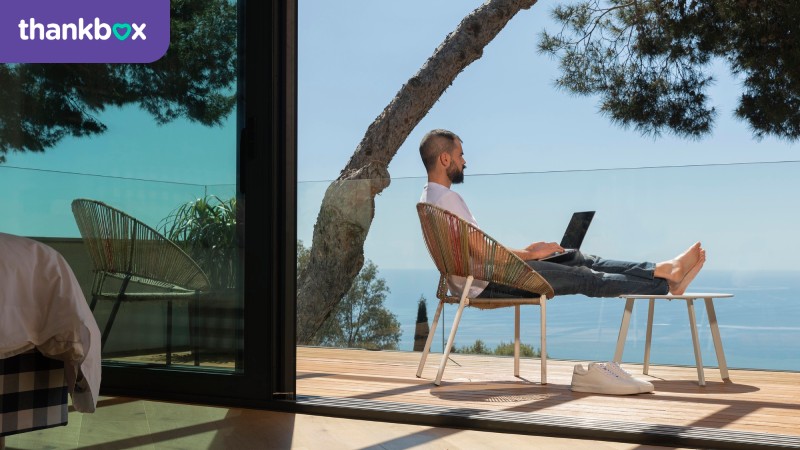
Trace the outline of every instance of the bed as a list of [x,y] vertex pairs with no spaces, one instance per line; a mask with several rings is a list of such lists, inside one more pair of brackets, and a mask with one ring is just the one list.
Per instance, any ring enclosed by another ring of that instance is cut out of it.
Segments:
[[0,446],[5,435],[67,424],[68,393],[76,411],[90,413],[96,408],[101,378],[100,333],[80,286],[67,262],[57,251],[46,245],[28,238],[0,233]]

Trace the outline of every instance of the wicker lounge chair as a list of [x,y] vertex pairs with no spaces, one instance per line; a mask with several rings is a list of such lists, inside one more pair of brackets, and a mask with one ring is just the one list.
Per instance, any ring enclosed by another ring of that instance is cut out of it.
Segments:
[[[440,279],[437,290],[438,305],[418,368],[417,377],[421,376],[433,339],[437,323],[445,303],[459,303],[434,384],[440,385],[442,377],[464,307],[469,306],[484,309],[515,306],[515,333],[514,376],[519,376],[520,305],[539,305],[541,309],[540,329],[541,363],[541,383],[546,385],[546,300],[554,295],[552,286],[522,260],[485,233],[452,213],[428,203],[418,203],[417,207],[426,246],[440,274]],[[469,298],[468,293],[473,280],[484,280],[531,292],[531,298],[496,299]],[[467,278],[463,295],[455,296],[448,292],[447,280],[451,275]]]
[[[197,311],[201,291],[208,290],[210,285],[208,278],[195,261],[174,243],[155,230],[131,216],[100,201],[85,199],[77,199],[72,202],[72,211],[92,262],[95,275],[92,290],[91,310],[95,309],[98,299],[114,300],[113,307],[102,333],[101,346],[105,345],[119,308],[122,302],[167,301],[167,334],[166,365],[171,364],[172,342],[172,308],[174,300],[187,299],[192,310]],[[146,286],[150,289],[135,292],[127,289],[131,282]],[[112,278],[120,281],[118,289],[109,290],[106,284]],[[199,364],[199,351],[192,342],[195,364]],[[193,336],[193,325],[190,321],[190,342]]]

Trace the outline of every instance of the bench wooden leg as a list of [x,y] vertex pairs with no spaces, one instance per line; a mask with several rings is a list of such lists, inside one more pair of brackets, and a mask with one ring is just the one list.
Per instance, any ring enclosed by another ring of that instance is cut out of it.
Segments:
[[613,361],[619,363],[621,362],[629,325],[631,313],[633,308],[634,298],[627,298],[619,333],[614,357]]
[[652,338],[652,332],[654,313],[654,309],[655,299],[649,299],[648,316],[645,349],[643,368],[643,374],[648,375],[649,373],[649,366],[650,354]]
[[547,384],[547,358],[546,335],[546,319],[547,313],[546,309],[547,299],[546,295],[540,295],[540,331],[541,335],[540,339],[541,381],[543,385]]
[[722,380],[730,380],[723,348],[719,329],[712,298],[704,298],[705,304],[711,331],[721,376]]
[[690,324],[690,328],[691,332],[698,375],[698,384],[704,387],[705,383],[703,365],[696,323],[696,317],[694,308],[693,299],[687,299],[687,306]]
[[520,305],[516,304],[515,307],[515,318],[514,345],[514,376],[519,378],[520,354]]

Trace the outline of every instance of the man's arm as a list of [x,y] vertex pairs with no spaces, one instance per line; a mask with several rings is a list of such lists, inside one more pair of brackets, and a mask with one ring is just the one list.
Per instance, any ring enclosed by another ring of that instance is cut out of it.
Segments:
[[[554,242],[536,242],[531,244],[523,249],[517,249],[506,247],[509,251],[525,261],[532,260],[537,260],[551,255],[556,252],[563,252],[564,250],[562,246]],[[477,232],[472,232],[470,238],[470,248],[473,253],[477,253],[478,249],[482,247],[482,234]]]
[[[551,255],[556,252],[564,252],[563,247],[553,242],[535,242],[522,249],[506,248],[510,251],[525,261],[530,260],[537,260]],[[463,199],[458,194],[453,191],[449,191],[448,194],[439,199],[435,204],[455,214],[473,225],[477,228],[478,224]],[[470,238],[470,246],[473,253],[480,247],[480,234],[474,233]]]
[[509,248],[510,251],[525,261],[532,260],[537,260],[551,255],[557,252],[563,252],[565,248],[554,242],[536,242],[531,244],[523,249],[517,249]]

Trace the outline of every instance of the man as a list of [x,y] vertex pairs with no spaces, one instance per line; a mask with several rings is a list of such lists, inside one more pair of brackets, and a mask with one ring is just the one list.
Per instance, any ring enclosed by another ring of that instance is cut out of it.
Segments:
[[[670,293],[676,295],[682,295],[705,263],[705,251],[698,242],[674,258],[657,263],[616,261],[577,252],[567,261],[558,263],[538,260],[557,252],[565,250],[555,242],[535,242],[522,249],[508,249],[523,260],[546,280],[553,288],[556,295],[582,294],[591,297],[613,297],[625,294],[645,294],[660,295]],[[428,132],[423,138],[420,145],[420,154],[428,175],[428,182],[424,188],[420,202],[430,203],[449,211],[478,227],[477,222],[460,195],[450,189],[451,185],[463,183],[466,166],[461,139],[455,134],[447,130],[438,129]],[[529,296],[526,292],[506,286],[475,280],[470,290],[470,297],[495,298]],[[465,283],[463,278],[455,277],[450,281],[450,291],[459,295]]]

